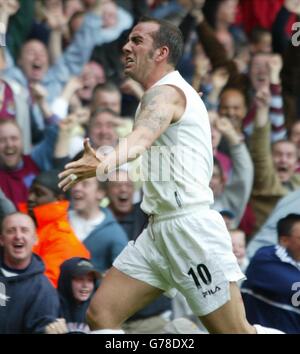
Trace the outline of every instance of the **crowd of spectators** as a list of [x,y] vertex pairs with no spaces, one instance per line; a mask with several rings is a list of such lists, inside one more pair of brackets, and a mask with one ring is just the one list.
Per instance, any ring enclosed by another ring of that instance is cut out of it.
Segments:
[[[123,166],[104,182],[94,178],[78,183],[67,195],[58,188],[58,174],[66,163],[81,156],[84,138],[89,137],[93,147],[104,154],[132,129],[135,113],[144,90],[138,83],[123,75],[123,48],[130,30],[142,15],[171,21],[182,30],[185,44],[184,54],[177,68],[187,81],[200,93],[209,113],[214,159],[214,166],[211,186],[214,196],[213,208],[221,213],[231,234],[234,252],[248,279],[241,287],[248,317],[251,322],[293,333],[300,333],[300,69],[300,24],[300,0],[4,0],[0,1],[0,286],[0,333],[43,333],[90,332],[84,317],[89,301],[101,279],[129,240],[135,240],[147,224],[147,217],[140,208],[142,195],[138,161]],[[126,321],[124,328],[128,333],[166,333],[166,327],[183,333],[195,330],[188,321],[179,331],[177,324],[170,327],[170,322],[179,316],[191,319],[201,326],[180,297],[171,300],[163,296]]]

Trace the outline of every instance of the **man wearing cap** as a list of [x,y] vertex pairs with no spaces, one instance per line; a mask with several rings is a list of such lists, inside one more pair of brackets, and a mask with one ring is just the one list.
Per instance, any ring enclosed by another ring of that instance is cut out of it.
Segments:
[[59,268],[63,261],[73,257],[79,257],[90,258],[89,252],[82,243],[78,240],[69,223],[67,214],[69,203],[62,192],[58,187],[58,171],[52,170],[47,172],[43,172],[35,178],[31,187],[27,204],[20,204],[20,210],[29,213],[34,219],[37,226],[38,242],[34,248],[34,252],[40,256],[45,264],[46,270],[45,274],[56,288],[60,271]]

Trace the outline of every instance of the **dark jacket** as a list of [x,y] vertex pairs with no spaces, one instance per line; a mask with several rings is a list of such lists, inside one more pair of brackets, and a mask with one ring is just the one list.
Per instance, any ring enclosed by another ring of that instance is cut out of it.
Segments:
[[259,249],[248,266],[246,274],[247,279],[243,284],[241,289],[245,306],[247,318],[251,324],[259,324],[268,327],[276,328],[288,334],[300,333],[300,303],[299,299],[300,277],[300,268],[299,263],[292,259],[283,247],[277,245],[275,246],[270,246]]
[[[40,333],[44,333],[44,327],[58,318],[59,310],[59,301],[56,291],[44,275],[44,266],[39,256],[33,255],[31,263],[24,272],[19,273],[17,276],[5,277],[3,271],[3,257],[0,249],[0,286],[1,284],[0,295],[7,297],[5,306],[0,306],[0,334]],[[5,293],[3,295],[3,289],[5,289]]]
[[118,218],[118,222],[122,227],[126,233],[129,240],[136,240],[137,237],[142,233],[143,229],[147,227],[148,221],[148,216],[141,210],[140,205],[142,203],[138,203],[133,205],[133,208],[131,212],[124,216]]
[[105,213],[105,218],[102,223],[93,230],[83,242],[86,247],[90,252],[91,256],[91,261],[100,272],[104,272],[110,268],[112,264],[115,259],[127,244],[128,240],[125,233],[114,217],[109,209],[104,208],[101,210]]

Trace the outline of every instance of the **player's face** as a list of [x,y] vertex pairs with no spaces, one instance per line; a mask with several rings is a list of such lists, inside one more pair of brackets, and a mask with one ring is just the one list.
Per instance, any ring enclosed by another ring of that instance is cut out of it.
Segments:
[[154,56],[155,50],[153,47],[153,38],[151,34],[158,31],[159,25],[155,23],[149,22],[140,23],[135,26],[129,36],[128,42],[126,44],[123,48],[125,59],[125,66],[124,70],[125,74],[131,77],[137,81],[142,82],[147,75],[155,65]]

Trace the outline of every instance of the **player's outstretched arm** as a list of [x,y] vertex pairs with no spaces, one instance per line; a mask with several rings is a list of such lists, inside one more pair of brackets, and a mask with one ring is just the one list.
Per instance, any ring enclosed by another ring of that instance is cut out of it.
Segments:
[[175,88],[170,86],[164,85],[149,89],[144,95],[141,102],[141,108],[134,125],[133,130],[126,138],[122,139],[114,150],[104,158],[97,155],[95,151],[91,148],[88,141],[85,141],[85,152],[83,156],[80,160],[67,164],[64,171],[59,175],[61,181],[59,187],[66,191],[81,180],[99,175],[105,175],[127,162],[134,160],[144,153],[153,143],[167,128],[177,117],[181,116],[184,110],[184,101],[179,91]]
[[82,158],[76,161],[69,163],[65,166],[65,170],[58,175],[61,180],[59,184],[59,187],[66,191],[82,180],[96,176],[96,170],[101,161],[96,155],[95,150],[91,146],[88,138],[84,140],[84,154]]

